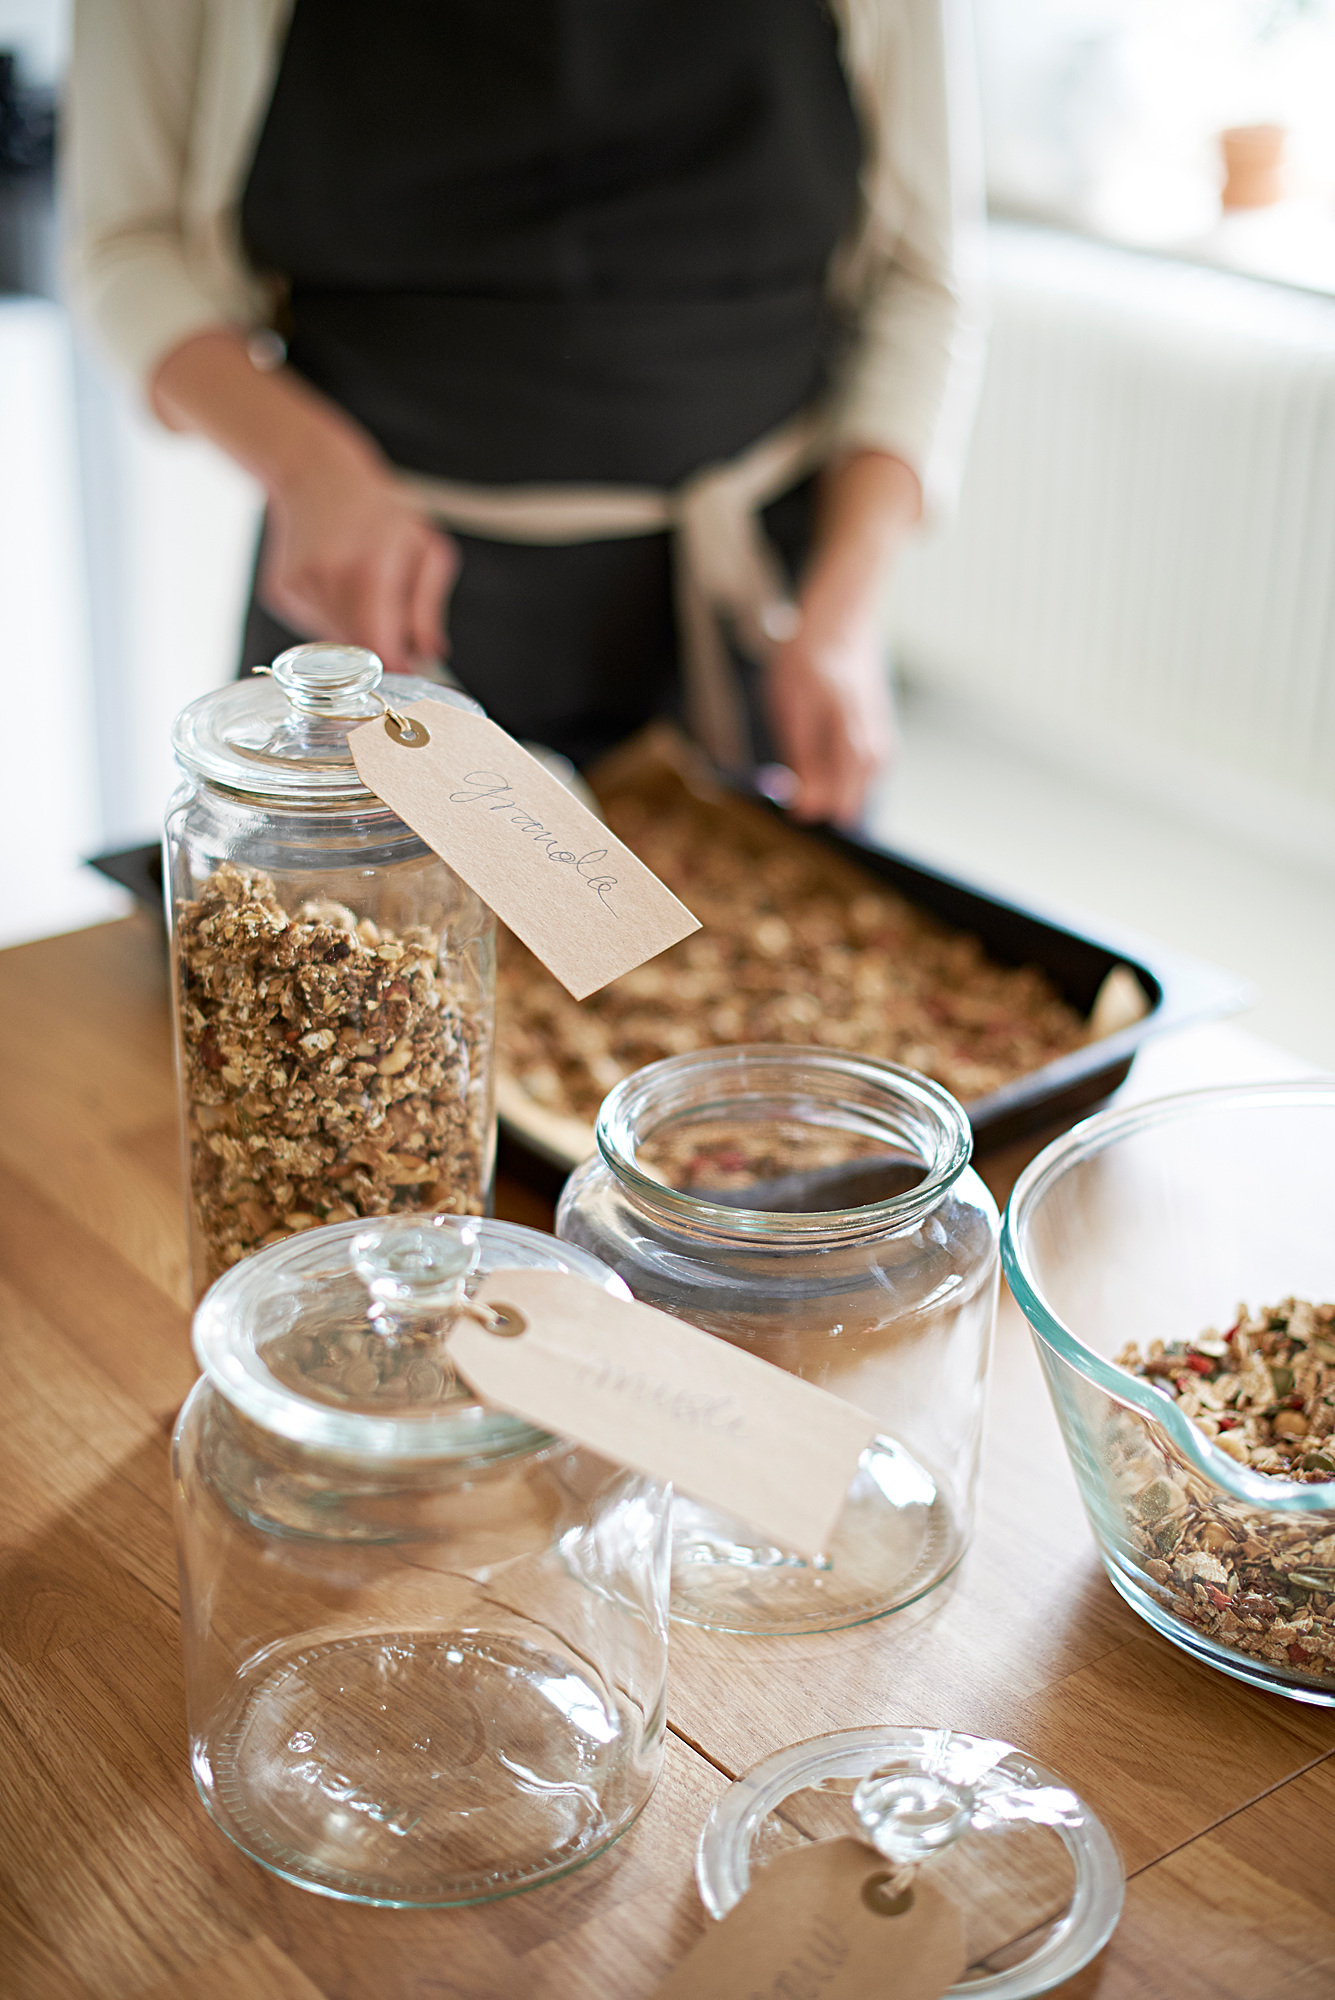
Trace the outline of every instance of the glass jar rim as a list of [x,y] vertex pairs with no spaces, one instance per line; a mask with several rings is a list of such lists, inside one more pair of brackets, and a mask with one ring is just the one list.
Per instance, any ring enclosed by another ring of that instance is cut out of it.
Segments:
[[[301,1265],[327,1252],[338,1263],[328,1268],[351,1272],[350,1253],[354,1240],[372,1225],[363,1217],[308,1231],[242,1259],[216,1279],[195,1311],[191,1342],[203,1374],[232,1407],[262,1430],[299,1446],[365,1462],[493,1459],[530,1453],[553,1444],[553,1436],[522,1418],[477,1403],[436,1416],[377,1416],[316,1401],[278,1379],[264,1363],[252,1338],[258,1308],[284,1273],[301,1283]],[[623,1281],[590,1254],[523,1225],[491,1219],[441,1217],[442,1222],[475,1221],[483,1248],[482,1269],[489,1271],[524,1265],[571,1271],[624,1298],[631,1296]],[[372,1219],[376,1227],[396,1221],[419,1227],[434,1218],[405,1212],[401,1217]]]
[[[617,1085],[603,1101],[594,1131],[600,1158],[633,1199],[662,1218],[706,1230],[720,1241],[810,1245],[909,1230],[934,1209],[969,1165],[974,1146],[966,1110],[945,1088],[923,1074],[885,1060],[808,1045],[752,1043],[668,1057],[643,1068]],[[917,1149],[925,1167],[924,1178],[911,1189],[867,1204],[828,1210],[787,1211],[752,1209],[709,1201],[678,1190],[642,1171],[635,1160],[640,1122],[668,1104],[687,1077],[717,1092],[717,1097],[694,1106],[698,1110],[722,1109],[743,1092],[752,1093],[785,1071],[817,1081],[829,1106],[852,1103],[852,1092],[860,1088],[876,1101],[883,1117],[896,1108],[902,1118],[893,1135]]]
[[1017,1180],[1002,1220],[1001,1257],[1005,1278],[1030,1328],[1073,1369],[1115,1400],[1140,1411],[1168,1434],[1177,1449],[1205,1479],[1250,1506],[1267,1512],[1328,1513],[1335,1509],[1335,1480],[1303,1483],[1285,1481],[1240,1465],[1205,1438],[1169,1398],[1090,1348],[1052,1308],[1027,1260],[1027,1226],[1043,1200],[1067,1173],[1125,1139],[1210,1111],[1226,1112],[1307,1105],[1335,1110],[1335,1081],[1296,1080],[1213,1087],[1175,1094],[1130,1107],[1108,1109],[1081,1122],[1038,1154]]

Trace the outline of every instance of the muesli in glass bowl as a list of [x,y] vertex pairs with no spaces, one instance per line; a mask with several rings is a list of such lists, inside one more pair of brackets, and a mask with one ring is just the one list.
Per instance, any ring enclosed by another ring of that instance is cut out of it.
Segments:
[[1200,1091],[1090,1118],[1040,1155],[1018,1181],[1007,1212],[1001,1249],[1008,1281],[1032,1329],[1083,1500],[1109,1577],[1129,1603],[1177,1645],[1240,1679],[1303,1701],[1335,1706],[1335,1174],[1335,1081],[1316,1081]]

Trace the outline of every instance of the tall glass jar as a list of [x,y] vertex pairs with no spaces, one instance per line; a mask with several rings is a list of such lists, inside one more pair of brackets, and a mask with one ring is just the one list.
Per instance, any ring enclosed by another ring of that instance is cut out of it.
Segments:
[[885,1428],[864,1456],[828,1551],[814,1560],[761,1544],[748,1529],[679,1496],[674,1508],[672,1613],[690,1622],[731,1630],[776,1633],[831,1629],[879,1616],[924,1594],[955,1566],[971,1533],[997,1286],[998,1214],[987,1189],[970,1168],[971,1132],[961,1105],[931,1080],[888,1063],[811,1048],[755,1045],[694,1053],[653,1064],[624,1081],[606,1099],[597,1123],[598,1154],[570,1177],[558,1209],[557,1234],[617,1269],[638,1299],[689,1320],[839,1395],[882,1421]]
[[[493,1168],[494,918],[477,896],[361,782],[346,744],[349,731],[382,712],[380,662],[362,649],[322,644],[297,647],[275,661],[271,677],[246,680],[200,698],[178,717],[172,742],[186,776],[168,806],[165,839],[184,1157],[195,1296],[241,1257],[317,1225],[408,1210],[484,1211]],[[398,678],[395,700],[433,699],[474,710],[467,698],[429,682]]]
[[624,1297],[622,1283],[589,1257],[515,1224],[407,1217],[309,1231],[240,1263],[214,1285],[195,1315],[194,1346],[203,1371],[177,1422],[173,1458],[190,1751],[194,1781],[212,1818],[249,1855],[285,1878],[340,1898],[392,1904],[450,1904],[503,1895],[576,1867],[617,1837],[648,1799],[661,1765],[667,1644],[668,1488],[479,1404],[454,1376],[443,1346],[473,1269],[566,1269]]

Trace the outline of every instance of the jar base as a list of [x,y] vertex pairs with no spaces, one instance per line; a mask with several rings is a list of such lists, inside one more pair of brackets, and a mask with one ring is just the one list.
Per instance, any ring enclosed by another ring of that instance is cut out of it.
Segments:
[[937,1482],[901,1445],[882,1436],[864,1453],[828,1552],[811,1560],[775,1547],[756,1544],[746,1526],[678,1495],[673,1504],[671,1615],[675,1621],[736,1633],[783,1636],[837,1629],[877,1619],[916,1600],[945,1578],[961,1557],[966,1538]]
[[307,1636],[276,1656],[266,1651],[239,1680],[235,1700],[209,1741],[193,1745],[195,1779],[210,1815],[244,1852],[285,1879],[341,1899],[406,1906],[465,1904],[506,1895],[579,1866],[610,1844],[642,1809],[657,1776],[658,1755],[644,1743],[643,1717],[614,1698],[574,1655],[545,1651],[503,1634],[431,1630]]

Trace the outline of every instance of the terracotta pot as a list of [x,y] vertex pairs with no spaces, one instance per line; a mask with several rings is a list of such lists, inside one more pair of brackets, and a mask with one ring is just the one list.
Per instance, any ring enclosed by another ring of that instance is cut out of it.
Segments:
[[1225,129],[1220,135],[1220,144],[1226,176],[1221,198],[1225,209],[1253,208],[1272,204],[1283,198],[1285,157],[1288,137],[1286,128],[1271,123]]

